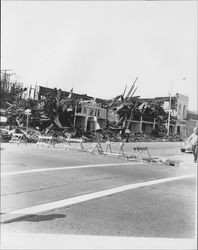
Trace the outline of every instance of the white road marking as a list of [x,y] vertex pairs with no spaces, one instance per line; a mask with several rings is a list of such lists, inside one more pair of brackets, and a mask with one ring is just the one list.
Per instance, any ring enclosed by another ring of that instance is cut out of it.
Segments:
[[152,185],[160,184],[162,183],[190,178],[194,177],[196,175],[182,175],[184,176],[180,176],[165,178],[159,179],[145,182],[135,183],[121,186],[114,188],[109,189],[95,192],[79,196],[53,202],[50,202],[45,204],[37,205],[25,208],[12,211],[8,213],[11,214],[19,215],[18,217],[26,215],[35,214],[45,212],[51,210],[57,209],[58,208],[65,207],[84,202],[103,197],[122,192],[130,190],[137,188],[144,187]]
[[101,164],[84,165],[74,166],[62,167],[58,167],[35,169],[19,171],[15,171],[11,172],[1,173],[1,176],[7,176],[12,175],[25,174],[41,172],[51,171],[66,170],[76,169],[87,168],[92,168],[113,166],[130,165],[135,165],[144,164],[141,162],[131,162],[129,163],[119,163]]

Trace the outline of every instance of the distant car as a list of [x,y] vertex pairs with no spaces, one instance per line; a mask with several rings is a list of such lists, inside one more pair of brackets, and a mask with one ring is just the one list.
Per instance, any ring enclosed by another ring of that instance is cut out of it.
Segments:
[[186,140],[182,143],[181,152],[187,152],[185,151],[192,152],[192,144],[193,134],[192,134],[186,139],[188,140]]

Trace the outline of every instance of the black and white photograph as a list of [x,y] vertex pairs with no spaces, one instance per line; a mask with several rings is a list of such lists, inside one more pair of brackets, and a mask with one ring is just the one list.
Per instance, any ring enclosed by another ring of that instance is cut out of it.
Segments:
[[198,0],[173,1],[165,0],[109,0],[34,0],[1,0],[1,42],[0,129],[1,177],[0,248],[13,250],[82,249],[193,250],[197,250],[197,188],[198,142],[197,57]]

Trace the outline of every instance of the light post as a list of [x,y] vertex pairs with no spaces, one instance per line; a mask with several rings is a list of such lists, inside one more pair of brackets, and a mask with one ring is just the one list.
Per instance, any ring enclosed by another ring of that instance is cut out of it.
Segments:
[[178,78],[176,79],[171,81],[171,86],[169,96],[169,106],[168,119],[167,130],[167,134],[169,137],[170,128],[170,124],[171,110],[171,100],[172,96],[171,98],[173,85],[177,80],[186,80],[186,78],[180,78],[182,79]]

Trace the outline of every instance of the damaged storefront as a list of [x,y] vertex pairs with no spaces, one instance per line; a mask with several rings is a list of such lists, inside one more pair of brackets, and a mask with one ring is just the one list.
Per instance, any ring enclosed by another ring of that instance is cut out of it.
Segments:
[[95,102],[97,101],[93,99],[92,100],[86,101],[87,100],[84,101],[82,100],[78,102],[75,108],[75,123],[74,123],[76,128],[81,129],[85,132],[87,131],[90,132],[106,128],[107,112],[107,110],[106,109],[101,107],[101,104]]

